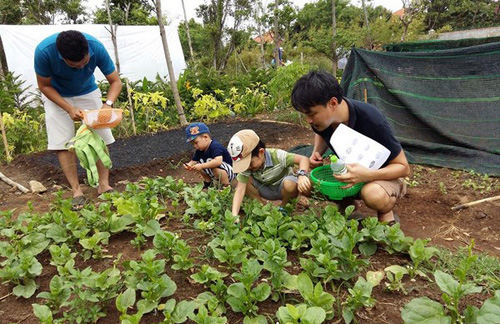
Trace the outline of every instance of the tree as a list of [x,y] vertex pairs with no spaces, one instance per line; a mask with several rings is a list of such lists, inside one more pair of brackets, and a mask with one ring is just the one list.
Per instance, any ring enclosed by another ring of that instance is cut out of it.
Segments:
[[85,8],[82,4],[82,0],[48,0],[44,1],[34,0],[21,0],[21,6],[23,13],[23,17],[22,24],[40,24],[47,25],[56,23],[57,18],[61,18],[63,22],[73,24],[86,22],[87,16]]
[[9,24],[16,25],[22,23],[23,16],[23,12],[21,6],[21,0],[2,0],[0,3],[0,24]]
[[336,36],[336,1],[332,0],[332,5],[331,3],[332,9],[332,59],[333,75],[336,76],[337,68],[337,55]]
[[[194,56],[204,65],[212,65],[212,60],[211,56],[209,63],[207,60],[211,49],[213,45],[211,41],[211,37],[210,30],[206,28],[201,24],[196,22],[194,19],[190,19],[188,22]],[[190,60],[189,59],[189,46],[187,38],[186,29],[182,25],[178,25],[178,32],[181,43],[186,61]]]
[[401,38],[401,42],[405,41],[407,35],[408,29],[410,25],[418,14],[422,11],[422,5],[420,0],[401,0],[403,7],[403,15],[399,19],[403,27],[403,32]]
[[438,31],[444,27],[449,26],[451,30],[462,30],[498,26],[500,22],[500,18],[498,14],[498,9],[499,3],[495,0],[422,0],[422,10],[426,24],[428,30],[433,29]]
[[278,34],[282,36],[283,39],[289,39],[294,32],[293,27],[297,17],[297,8],[293,6],[290,0],[279,0],[270,2],[267,7],[267,12],[264,16],[263,19],[265,23],[264,25],[264,29],[271,30],[274,26],[275,9],[277,6],[278,30]]
[[194,60],[194,54],[192,46],[189,28],[189,26],[186,13],[184,2],[184,0],[181,0],[182,4],[183,11],[184,17],[184,23],[185,23],[187,39],[189,47],[189,51],[191,56],[191,60],[195,61]]
[[[222,69],[226,66],[227,61],[231,54],[235,49],[246,41],[246,34],[242,27],[242,23],[251,15],[252,1],[248,0],[211,0],[207,3],[199,6],[196,10],[198,17],[202,18],[204,27],[209,31],[212,44],[212,66],[216,69]],[[230,28],[225,26],[229,16],[232,18],[233,24]],[[222,40],[229,37],[226,47]]]
[[[110,9],[112,21],[114,24],[123,25],[157,25],[158,23],[156,16],[154,14],[154,7],[148,0],[110,0]],[[108,24],[109,22],[106,6],[103,6],[103,8],[99,8],[95,13],[93,23],[98,24]]]
[[162,42],[168,70],[170,80],[170,84],[172,89],[175,102],[180,122],[182,126],[187,125],[187,121],[185,115],[181,102],[177,85],[176,77],[175,76],[173,66],[171,59],[165,32],[163,19],[162,16],[161,4],[161,0],[152,0],[155,5],[156,14]]
[[211,0],[209,4],[204,4],[199,6],[196,10],[198,17],[202,18],[204,25],[209,29],[212,41],[213,47],[213,59],[212,63],[214,68],[217,69],[218,67],[220,52],[222,45],[222,39],[225,22],[229,12],[230,0]]

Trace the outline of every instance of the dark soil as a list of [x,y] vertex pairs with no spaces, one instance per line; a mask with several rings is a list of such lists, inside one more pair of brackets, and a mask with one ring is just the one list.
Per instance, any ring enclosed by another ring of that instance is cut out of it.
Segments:
[[[479,177],[444,168],[426,167],[412,165],[413,174],[410,180],[413,186],[409,187],[407,195],[396,204],[395,211],[401,218],[401,227],[407,236],[432,239],[432,244],[440,245],[453,249],[467,245],[473,238],[476,242],[476,252],[484,252],[500,257],[500,201],[484,203],[458,211],[452,211],[451,207],[463,203],[489,197],[500,195],[499,180],[494,178],[492,189],[487,190]],[[114,167],[111,172],[110,180],[118,190],[123,189],[127,182],[135,181],[145,176],[149,177],[170,175],[176,178],[182,178],[189,183],[194,183],[202,180],[180,166],[182,161],[189,161],[193,148],[185,142],[183,129],[175,129],[170,131],[118,140],[110,147]],[[0,166],[0,172],[27,187],[30,180],[40,181],[48,188],[48,192],[42,195],[20,194],[4,183],[0,181],[0,210],[16,209],[16,213],[27,209],[27,202],[31,201],[36,212],[48,212],[53,193],[67,185],[54,153],[44,152],[16,158],[11,164]],[[288,149],[300,144],[313,144],[313,135],[310,129],[287,123],[236,120],[210,125],[213,137],[225,144],[236,131],[246,128],[254,129],[269,147]],[[378,304],[372,309],[359,312],[359,323],[402,323],[400,312],[403,305],[413,298],[424,295],[440,301],[440,295],[434,284],[420,280],[405,283],[411,292],[407,295],[386,292],[381,286],[375,289],[373,294]],[[33,297],[27,300],[10,295],[4,298],[13,288],[5,285],[0,287],[0,323],[38,323],[32,312],[31,304],[42,301]],[[177,284],[178,288],[174,298],[178,300],[193,298],[205,288],[188,280],[190,274],[171,271],[168,265],[168,274]],[[111,237],[108,248],[111,255],[122,253],[122,260],[138,259],[141,253],[128,243],[134,235],[125,233]],[[180,221],[172,220],[168,225],[168,229],[179,233],[191,244],[193,253],[201,255],[202,251],[197,252],[199,247],[211,239],[188,227]],[[371,259],[371,270],[381,270],[389,264],[406,264],[407,257],[391,255],[379,250]],[[56,272],[47,259],[40,260],[45,269],[38,279],[39,291],[47,290],[51,278]],[[81,267],[91,266],[95,271],[104,269],[112,265],[112,258],[79,263]],[[97,323],[119,323],[118,315],[113,302],[107,309],[108,317]],[[273,316],[280,305],[267,300],[259,307],[261,312]],[[84,186],[85,195],[97,201],[97,194],[94,188]],[[241,315],[228,312],[228,323],[241,323]],[[474,295],[467,302],[478,306],[487,297]],[[149,315],[141,323],[161,322],[161,316]],[[293,272],[298,263],[298,257],[291,253],[290,257],[294,264],[289,270]],[[362,207],[361,211],[367,215],[375,215],[368,208]],[[65,198],[71,194],[66,190]]]

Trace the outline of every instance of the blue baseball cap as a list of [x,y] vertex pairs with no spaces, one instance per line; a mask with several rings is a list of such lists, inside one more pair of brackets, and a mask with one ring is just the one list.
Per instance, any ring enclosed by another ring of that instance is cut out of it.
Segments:
[[209,129],[206,124],[205,124],[201,122],[194,122],[196,123],[192,123],[186,128],[186,132],[187,142],[191,142],[193,140],[199,135],[205,134],[206,133],[210,133]]

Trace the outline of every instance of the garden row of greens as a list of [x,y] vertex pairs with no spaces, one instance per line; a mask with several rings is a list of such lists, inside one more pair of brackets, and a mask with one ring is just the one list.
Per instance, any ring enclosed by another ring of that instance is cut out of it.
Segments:
[[[275,206],[247,200],[242,207],[246,216],[239,225],[230,211],[232,197],[230,189],[202,191],[201,185],[192,187],[170,177],[158,178],[128,185],[123,193],[108,193],[101,196],[102,202],[96,206],[91,205],[79,212],[71,211],[70,202],[58,194],[50,212],[39,215],[30,210],[14,217],[14,211],[0,212],[0,279],[12,286],[14,295],[28,298],[34,295],[38,287],[37,278],[42,272],[41,258],[50,258],[50,263],[58,272],[51,278],[49,290],[37,294],[38,302],[32,306],[41,323],[93,323],[105,315],[106,306],[114,301],[122,324],[139,323],[143,316],[152,312],[163,312],[163,323],[183,323],[189,319],[196,323],[226,323],[227,306],[244,317],[243,323],[301,323],[318,324],[336,318],[342,318],[346,323],[355,322],[357,310],[373,307],[376,303],[371,290],[383,281],[387,290],[407,294],[405,286],[418,275],[432,283],[428,273],[432,271],[434,280],[443,293],[444,305],[426,297],[416,298],[403,307],[402,316],[405,323],[491,323],[499,320],[500,290],[480,307],[468,306],[464,311],[458,307],[464,295],[480,293],[485,286],[487,294],[500,287],[499,279],[479,268],[489,257],[474,255],[472,251],[473,243],[460,259],[455,256],[453,276],[442,261],[440,250],[427,246],[428,241],[406,237],[397,224],[391,227],[380,223],[375,217],[363,220],[361,230],[356,220],[347,221],[333,205],[320,210],[312,209],[292,217],[279,211]],[[143,252],[140,260],[122,260],[120,255],[114,257],[111,267],[99,272],[88,267],[81,269],[76,264],[85,264],[85,260],[106,258],[106,247],[111,236],[123,232],[136,233],[130,243],[140,250],[152,239],[152,247]],[[209,240],[202,256],[195,258],[188,243],[177,234],[164,230],[174,218],[194,228]],[[177,291],[176,283],[167,275],[166,266],[190,278],[206,289],[193,300],[176,300],[170,297]],[[369,259],[380,248],[390,253],[408,254],[411,260],[406,266],[390,265],[383,271],[367,271]],[[282,305],[274,316],[260,314],[258,304],[270,298]],[[288,253],[297,254],[302,269],[294,274]],[[288,207],[290,215],[294,206]],[[352,205],[345,214],[352,212]]]
[[[189,69],[184,71],[180,77],[177,85],[188,121],[211,121],[236,115],[245,117],[254,116],[259,113],[289,107],[291,89],[296,79],[307,72],[312,67],[305,65],[293,64],[278,71],[271,69],[257,69],[236,77],[231,78],[212,69],[197,67],[196,71]],[[5,78],[0,78],[0,110],[6,130],[10,153],[14,156],[39,151],[46,149],[45,116],[40,93],[33,94],[23,86],[24,82],[12,74],[7,74]],[[115,107],[124,109],[124,120],[114,131],[115,136],[122,137],[160,131],[180,125],[170,83],[159,77],[154,81],[144,79],[130,84],[130,91],[124,86]],[[105,97],[109,84],[100,82],[99,86]],[[4,148],[0,146],[0,161],[5,160]],[[136,133],[133,132],[131,113],[133,109]]]

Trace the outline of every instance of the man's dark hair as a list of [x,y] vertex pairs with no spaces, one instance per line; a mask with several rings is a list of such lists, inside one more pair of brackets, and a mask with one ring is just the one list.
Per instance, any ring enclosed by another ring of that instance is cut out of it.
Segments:
[[56,41],[56,45],[57,49],[63,58],[73,62],[78,62],[82,60],[88,52],[88,42],[84,35],[80,31],[70,30],[61,32],[57,37]]
[[338,99],[338,103],[342,103],[343,92],[336,78],[331,74],[325,71],[312,71],[297,80],[292,91],[291,98],[292,105],[296,110],[307,113],[311,107],[319,105],[326,105],[329,100],[334,97]]
[[252,150],[251,156],[253,157],[258,156],[259,152],[259,151],[262,147],[264,149],[266,148],[265,143],[261,140],[259,140],[259,142],[256,147]]

